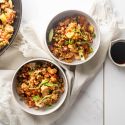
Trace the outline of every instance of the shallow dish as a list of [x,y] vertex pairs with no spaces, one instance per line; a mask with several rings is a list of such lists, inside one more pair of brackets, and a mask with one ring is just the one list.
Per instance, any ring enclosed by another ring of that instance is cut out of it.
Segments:
[[[47,28],[46,33],[45,44],[48,51],[53,58],[58,61],[64,64],[69,65],[77,65],[82,64],[90,60],[96,53],[99,47],[100,43],[100,34],[99,29],[97,25],[93,19],[87,14],[83,12],[75,10],[67,10],[69,11],[65,11],[60,13],[53,18],[50,22]],[[73,62],[69,63],[59,59],[55,56],[53,54],[50,50],[48,46],[49,40],[49,34],[51,30],[52,29],[56,26],[54,25],[57,25],[57,23],[68,17],[70,18],[71,17],[75,15],[80,16],[84,16],[87,21],[94,27],[94,32],[96,35],[96,36],[93,40],[93,42],[91,46],[93,48],[93,52],[90,54],[89,55],[85,60],[74,60]]]
[[[63,71],[60,67],[61,66],[59,66],[53,62],[47,59],[32,59],[20,66],[14,75],[13,81],[12,84],[12,92],[13,96],[17,103],[21,108],[22,109],[26,112],[34,115],[46,115],[51,113],[55,111],[62,105],[66,98],[68,90],[68,84],[67,79],[64,72]],[[36,63],[37,62],[41,63],[44,62],[48,62],[54,65],[59,71],[59,75],[62,79],[63,77],[64,87],[64,92],[60,97],[58,101],[50,107],[45,109],[41,108],[37,109],[27,107],[29,106],[22,100],[20,100],[20,97],[17,92],[17,77],[20,69],[26,64],[32,63]]]

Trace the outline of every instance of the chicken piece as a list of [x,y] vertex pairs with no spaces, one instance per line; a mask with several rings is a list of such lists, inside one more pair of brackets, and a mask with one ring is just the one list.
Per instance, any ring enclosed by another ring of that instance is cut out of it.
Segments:
[[6,8],[5,11],[7,13],[5,13],[7,20],[9,24],[13,23],[13,21],[15,17],[15,11],[11,10],[13,9]]
[[39,108],[45,107],[45,104],[41,102],[35,102],[35,105]]
[[58,99],[58,95],[56,94],[52,94],[51,98],[55,101],[59,100]]
[[26,91],[26,93],[24,93],[28,96],[31,96],[31,92],[30,91]]
[[28,100],[28,104],[29,108],[31,108],[35,106],[34,102],[30,100],[29,102]]
[[24,91],[19,87],[17,87],[17,93],[20,95],[24,93]]
[[85,17],[81,16],[77,17],[79,18],[79,22],[82,26],[83,25],[85,21]]
[[58,79],[54,76],[51,76],[50,80],[52,81],[50,82],[56,82],[57,80]]
[[52,105],[52,99],[51,98],[47,98],[43,101],[45,105]]
[[49,67],[48,66],[47,70],[50,74],[54,74],[57,73],[57,69],[53,68],[53,69]]
[[76,60],[80,60],[80,56],[77,54],[75,54],[75,58]]
[[64,22],[65,26],[66,26],[70,23],[70,19],[68,17]]
[[43,85],[41,88],[41,92],[43,96],[43,97],[49,94],[49,87]]
[[65,58],[69,59],[74,57],[74,53],[70,52],[66,54]]
[[73,49],[74,49],[74,46],[69,44],[68,47],[68,48]]
[[65,25],[64,22],[60,22],[59,25],[60,26],[64,26]]
[[22,82],[21,88],[25,91],[27,91],[28,87],[29,88],[27,84],[23,83]]
[[5,27],[5,31],[9,33],[12,33],[14,30],[14,28],[10,25],[8,23]]
[[1,9],[9,8],[10,4],[9,6],[9,3],[4,0],[2,0],[0,1],[1,5]]
[[77,23],[76,22],[72,22],[68,25],[67,29],[71,29],[71,30],[75,28],[77,25]]
[[46,68],[42,68],[41,71],[44,76],[47,72]]

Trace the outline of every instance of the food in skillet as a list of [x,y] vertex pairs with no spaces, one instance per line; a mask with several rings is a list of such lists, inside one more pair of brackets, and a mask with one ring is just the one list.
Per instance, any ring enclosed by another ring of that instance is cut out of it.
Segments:
[[94,26],[89,23],[87,19],[83,16],[81,16],[77,15],[79,16],[74,16],[65,18],[65,19],[58,22],[53,29],[52,28],[49,34],[48,43],[48,45],[50,50],[53,54],[56,57],[60,60],[70,63],[76,60],[85,60],[88,58],[89,54],[93,52],[92,43],[93,45],[93,39],[94,39],[96,35],[95,33]]
[[44,108],[49,107],[47,106],[51,106],[54,104],[59,100],[61,96],[64,92],[64,87],[63,78],[60,77],[58,68],[51,63],[47,62],[44,62],[40,63],[29,63],[23,66],[18,73],[17,78],[17,92],[18,94],[21,98],[29,107],[37,109]]
[[7,45],[8,43],[9,45],[9,40],[12,36],[14,31],[13,23],[16,16],[16,12],[14,11],[14,7],[12,1],[13,0],[0,0],[0,49]]

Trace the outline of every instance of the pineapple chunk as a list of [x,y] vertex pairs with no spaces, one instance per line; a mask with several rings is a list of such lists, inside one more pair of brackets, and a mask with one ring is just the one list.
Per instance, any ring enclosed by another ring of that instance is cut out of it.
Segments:
[[92,34],[94,32],[94,28],[91,24],[88,28],[88,29]]
[[74,36],[74,32],[67,32],[66,34],[67,38],[72,38]]
[[0,19],[4,25],[5,23],[6,25],[7,19],[6,17],[5,14],[1,14],[0,17]]

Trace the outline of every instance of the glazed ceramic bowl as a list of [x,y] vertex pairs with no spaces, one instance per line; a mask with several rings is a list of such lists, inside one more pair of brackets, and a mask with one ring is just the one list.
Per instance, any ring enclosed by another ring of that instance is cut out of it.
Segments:
[[[47,59],[37,58],[39,59],[33,59],[26,62],[18,68],[14,75],[12,83],[12,94],[15,100],[21,109],[22,109],[26,112],[34,115],[46,115],[51,113],[55,111],[62,105],[66,98],[68,90],[68,84],[66,76],[64,72],[60,66],[53,62]],[[33,108],[29,108],[24,102],[25,101],[20,100],[19,94],[18,96],[16,89],[17,81],[17,75],[19,71],[22,67],[23,66],[28,63],[34,63],[36,62],[42,62],[40,63],[45,62],[49,62],[56,66],[59,71],[59,75],[63,78],[64,82],[64,87],[65,91],[64,92],[61,96],[59,100],[58,99],[57,103],[53,104],[51,108],[44,109],[40,108],[42,109],[37,109],[37,110]]]
[[[87,14],[83,12],[75,10],[67,10],[69,11],[65,11],[60,13],[54,17],[53,18],[48,25],[47,30],[46,28],[45,44],[48,51],[51,56],[57,61],[64,64],[69,65],[77,65],[85,63],[91,59],[97,52],[98,48],[99,50],[100,40],[100,32],[98,27],[96,23],[93,19],[92,17],[91,17]],[[94,26],[96,37],[93,41],[92,47],[93,49],[93,51],[90,55],[89,53],[89,57],[85,60],[76,60],[71,63],[68,63],[58,59],[58,58],[54,56],[52,52],[50,50],[48,46],[49,40],[49,34],[51,29],[60,21],[67,17],[70,17],[75,15],[81,15],[85,17],[88,21],[88,22]]]

